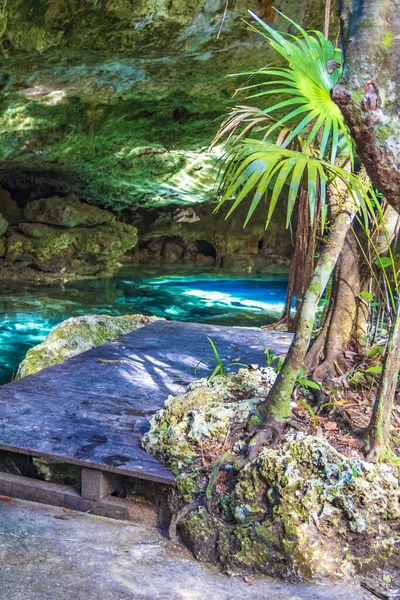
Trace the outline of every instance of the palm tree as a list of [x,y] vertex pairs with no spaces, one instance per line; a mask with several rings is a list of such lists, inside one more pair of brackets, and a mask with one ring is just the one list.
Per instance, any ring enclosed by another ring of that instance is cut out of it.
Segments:
[[248,25],[264,36],[267,41],[286,61],[286,65],[243,74],[258,79],[240,89],[248,92],[248,98],[265,100],[277,94],[280,100],[262,109],[242,106],[234,109],[221,126],[214,143],[226,137],[226,150],[219,177],[220,206],[235,196],[228,217],[244,200],[250,203],[245,225],[261,202],[266,199],[268,203],[266,222],[267,228],[284,189],[287,185],[287,225],[289,225],[301,189],[307,189],[310,224],[314,224],[318,214],[325,244],[302,301],[297,329],[283,366],[267,400],[259,408],[259,422],[268,436],[292,416],[290,401],[299,371],[302,367],[310,343],[318,305],[341,253],[355,214],[360,213],[366,225],[374,212],[370,197],[374,192],[344,165],[353,165],[353,143],[340,111],[331,98],[331,91],[340,79],[342,72],[342,54],[319,31],[307,32],[289,19],[298,32],[297,36],[283,35],[270,27],[251,12],[258,26]]

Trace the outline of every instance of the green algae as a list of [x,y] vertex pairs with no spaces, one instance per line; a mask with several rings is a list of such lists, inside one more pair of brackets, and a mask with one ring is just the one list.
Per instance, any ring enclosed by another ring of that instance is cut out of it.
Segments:
[[[248,1],[229,5],[222,31],[218,34],[224,9],[222,3],[197,0],[189,5],[181,0],[169,4],[127,0],[54,0],[37,3],[30,0],[0,0],[0,20],[3,24],[0,36],[2,72],[4,76],[4,88],[0,100],[1,159],[33,183],[50,182],[62,193],[76,193],[81,197],[115,208],[198,202],[213,198],[215,156],[206,152],[217,126],[216,120],[224,113],[239,82],[226,74],[260,68],[268,62],[270,52],[260,37],[243,28],[240,20],[254,4]],[[322,12],[316,0],[303,0],[300,4],[291,0],[284,10],[291,10],[291,16],[315,27],[321,24]],[[281,27],[287,24],[264,3],[258,12]]]

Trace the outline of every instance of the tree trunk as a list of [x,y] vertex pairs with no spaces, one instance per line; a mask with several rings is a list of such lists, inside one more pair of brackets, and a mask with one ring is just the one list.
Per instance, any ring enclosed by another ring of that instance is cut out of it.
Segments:
[[390,334],[385,360],[369,429],[370,433],[370,457],[377,457],[384,452],[390,440],[390,434],[391,418],[398,377],[400,366],[400,302],[398,302],[397,311]]
[[326,378],[330,378],[336,375],[336,368],[342,369],[344,365],[344,352],[348,347],[353,336],[361,339],[361,333],[365,334],[366,320],[364,318],[364,331],[362,325],[361,310],[359,310],[361,286],[360,279],[360,269],[357,242],[352,231],[349,231],[346,237],[342,254],[336,266],[335,270],[329,309],[325,322],[320,333],[309,350],[305,360],[304,367],[307,372],[313,372],[313,378],[320,383]]
[[332,97],[341,110],[356,145],[357,152],[373,185],[380,190],[389,204],[400,214],[400,17],[400,0],[354,0],[346,3],[342,0],[341,14],[343,39],[345,50],[345,65],[343,82],[332,90]]
[[356,208],[352,200],[347,197],[331,197],[331,203],[333,216],[331,229],[325,240],[325,245],[315,269],[311,280],[302,302],[298,326],[283,366],[265,403],[258,408],[262,421],[271,420],[279,424],[290,418],[292,414],[291,405],[291,398],[299,370],[302,368],[311,338],[318,305],[344,246],[345,240],[356,212]]
[[[353,0],[349,4],[342,0],[341,13],[343,39],[346,52],[345,59],[344,81],[333,89],[332,97],[340,108],[356,145],[357,152],[373,185],[383,194],[387,202],[400,214],[400,20],[400,0]],[[400,363],[400,302],[396,313],[389,340],[390,349],[387,353],[370,427],[371,445],[375,452],[381,452],[389,443],[391,414]]]
[[[301,188],[299,200],[295,245],[293,257],[291,263],[287,293],[284,314],[282,318],[286,320],[287,327],[289,332],[295,332],[298,324],[302,299],[309,284],[313,273],[316,248],[316,237],[318,222],[316,218],[313,224],[310,224],[308,192]],[[296,297],[296,311],[294,317],[291,316],[292,301]]]

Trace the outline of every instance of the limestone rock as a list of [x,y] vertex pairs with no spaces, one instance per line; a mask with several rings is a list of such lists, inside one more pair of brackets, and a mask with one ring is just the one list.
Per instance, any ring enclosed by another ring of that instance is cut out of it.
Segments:
[[204,505],[189,513],[181,525],[182,537],[197,558],[218,564],[225,568],[276,576],[295,576],[310,579],[353,577],[357,573],[387,565],[400,570],[400,487],[395,469],[386,464],[373,465],[358,459],[347,458],[336,450],[322,437],[306,436],[301,433],[287,436],[277,448],[265,447],[257,458],[243,468],[237,459],[245,448],[245,435],[235,441],[235,431],[244,431],[258,405],[266,395],[273,378],[268,381],[268,370],[264,370],[246,371],[192,384],[187,394],[166,400],[165,408],[152,417],[150,431],[144,436],[143,447],[159,459],[176,474],[181,503],[175,497],[173,511],[207,491],[210,474],[209,460],[212,464],[222,455],[230,454],[230,461],[221,475],[218,493]]
[[115,268],[120,257],[137,244],[137,229],[130,225],[116,222],[111,225],[101,225],[89,228],[82,227],[68,228],[59,228],[37,223],[23,223],[11,229],[5,261],[6,266],[13,267],[20,265],[27,267],[32,266],[44,272],[86,275],[95,274]]
[[116,218],[114,214],[110,212],[80,201],[76,195],[71,194],[63,198],[56,196],[49,198],[39,199],[29,202],[24,211],[24,215],[27,221],[70,228],[80,226],[90,226],[113,223]]
[[1,213],[0,214],[0,236],[7,232],[8,226],[8,221],[3,217]]
[[16,378],[21,378],[35,373],[47,367],[60,363],[74,356],[124,335],[159,319],[154,317],[135,314],[121,316],[93,315],[71,318],[63,322],[52,330],[42,343],[30,349],[18,369]]
[[143,212],[136,213],[137,223],[140,231],[141,249],[134,255],[137,261],[147,263],[152,260],[162,260],[172,261],[183,258],[191,262],[203,258],[218,261],[223,267],[246,272],[250,272],[258,261],[259,266],[276,262],[278,257],[282,260],[292,254],[292,244],[289,231],[285,227],[286,212],[283,206],[277,208],[273,221],[265,231],[265,211],[263,205],[257,208],[252,218],[244,229],[243,225],[247,215],[248,207],[244,204],[238,207],[235,212],[229,219],[225,220],[230,207],[227,203],[215,214],[215,205],[209,202],[197,205],[195,209],[170,208],[152,212],[154,218],[149,224],[148,219],[143,224]]
[[[212,198],[215,175],[211,170],[215,163],[207,150],[215,134],[219,117],[225,113],[233,93],[242,81],[225,75],[261,68],[272,62],[272,53],[262,39],[242,26],[241,18],[248,18],[247,9],[253,9],[275,27],[287,29],[287,22],[271,8],[271,2],[248,0],[228,3],[223,27],[218,35],[225,9],[223,0],[176,0],[172,2],[148,0],[54,0],[40,3],[40,10],[33,10],[33,0],[4,0],[0,5],[0,20],[7,25],[0,58],[2,65],[1,85],[7,88],[1,98],[0,125],[2,133],[0,156],[9,183],[32,189],[44,184],[64,194],[74,193],[83,198],[90,198],[114,209],[179,203],[188,205]],[[324,20],[320,0],[277,0],[275,6],[309,28],[320,28]]]

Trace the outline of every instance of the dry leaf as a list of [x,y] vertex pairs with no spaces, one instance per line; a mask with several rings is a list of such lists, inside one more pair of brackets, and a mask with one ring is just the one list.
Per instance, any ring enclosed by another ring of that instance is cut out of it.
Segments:
[[120,363],[123,361],[121,360],[117,360],[103,359],[99,358],[98,360],[102,363]]
[[325,422],[324,423],[324,427],[326,431],[332,431],[337,429],[338,427],[336,422],[332,421],[327,421]]
[[0,501],[5,502],[12,502],[13,499],[9,497],[4,496],[0,496]]

